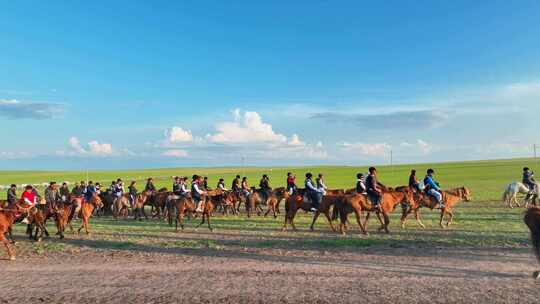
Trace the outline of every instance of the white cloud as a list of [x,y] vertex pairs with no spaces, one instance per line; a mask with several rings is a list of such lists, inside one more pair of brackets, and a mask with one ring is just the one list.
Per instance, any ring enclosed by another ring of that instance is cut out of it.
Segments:
[[294,146],[305,146],[306,144],[302,141],[300,139],[298,135],[297,134],[293,134],[290,139],[288,143],[289,145]]
[[391,148],[390,144],[385,143],[362,143],[364,142],[353,143],[343,142],[340,146],[346,151],[353,153],[357,153],[363,156],[384,156],[390,152]]
[[178,149],[174,149],[172,150],[168,150],[163,152],[162,155],[168,157],[182,158],[188,156],[188,152],[185,150]]
[[234,121],[230,122],[223,122],[216,125],[216,134],[208,134],[206,138],[209,142],[225,144],[254,143],[287,143],[287,138],[285,135],[277,133],[273,130],[272,125],[263,122],[261,116],[256,112],[246,111],[243,115],[239,109],[235,109],[233,112]]
[[419,153],[425,155],[431,153],[434,148],[435,147],[431,144],[421,139],[417,139],[414,143],[404,142],[402,142],[399,146],[400,150],[404,151],[406,155],[407,154],[415,154]]
[[58,151],[57,154],[60,155],[67,155],[65,154],[72,155],[76,154],[83,155],[93,155],[97,156],[112,155],[114,152],[112,145],[108,143],[100,143],[96,140],[93,140],[88,143],[86,148],[82,145],[77,137],[73,136],[68,139],[69,146],[72,150],[71,153],[63,151]]
[[171,128],[170,128],[165,131],[165,135],[168,142],[172,143],[185,142],[189,142],[193,141],[193,136],[190,130],[184,130],[184,129],[180,127],[175,126]]
[[90,141],[88,144],[90,154],[101,155],[108,155],[113,153],[112,145],[107,143],[98,143],[100,142],[93,140],[95,141]]

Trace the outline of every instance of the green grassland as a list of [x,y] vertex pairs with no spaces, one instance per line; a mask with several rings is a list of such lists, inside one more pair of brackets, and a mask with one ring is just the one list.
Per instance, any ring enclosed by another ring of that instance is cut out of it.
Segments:
[[[311,172],[315,174],[324,173],[327,184],[330,188],[354,188],[356,172],[367,172],[367,167],[326,166],[322,167],[275,167],[271,168],[257,167],[235,168],[188,168],[137,170],[113,171],[91,171],[87,172],[67,171],[0,171],[0,185],[31,183],[44,183],[52,180],[73,182],[88,179],[100,182],[105,185],[109,185],[112,180],[121,177],[124,181],[137,180],[139,189],[144,188],[144,181],[146,177],[155,177],[157,186],[171,188],[171,177],[176,175],[187,176],[197,174],[209,177],[210,186],[215,186],[219,178],[223,176],[228,186],[236,174],[247,176],[251,185],[257,185],[262,174],[268,174],[273,187],[285,186],[286,173],[290,171],[297,175],[297,183],[301,186],[305,172]],[[505,185],[509,183],[520,179],[521,169],[525,166],[534,167],[534,159],[513,159],[507,160],[456,162],[433,164],[423,164],[388,166],[378,166],[380,181],[389,186],[406,185],[411,168],[418,170],[418,177],[422,178],[426,168],[432,168],[436,170],[437,179],[445,189],[465,185],[471,189],[476,200],[499,200]]]
[[[505,160],[450,163],[389,166],[379,166],[381,182],[393,186],[406,184],[409,171],[414,168],[423,173],[430,166],[436,170],[438,179],[445,188],[464,185],[472,189],[473,201],[459,204],[455,211],[455,224],[449,229],[441,230],[438,225],[439,213],[435,210],[422,210],[423,220],[428,228],[420,229],[411,216],[405,230],[399,227],[399,207],[391,216],[391,235],[378,233],[376,219],[369,224],[370,236],[360,235],[352,220],[350,234],[344,237],[332,232],[324,218],[320,217],[314,233],[308,230],[311,214],[300,212],[296,222],[301,231],[281,233],[280,229],[283,222],[283,212],[276,220],[272,217],[253,217],[249,219],[242,215],[225,217],[217,214],[212,220],[215,230],[212,234],[205,228],[193,229],[200,219],[188,220],[185,234],[177,233],[163,221],[153,219],[140,222],[129,219],[115,221],[110,218],[92,218],[93,236],[70,236],[64,241],[59,241],[54,236],[49,240],[53,245],[32,245],[36,253],[69,250],[82,246],[107,250],[173,252],[184,250],[231,250],[240,252],[246,248],[282,248],[286,250],[355,250],[360,247],[379,246],[413,246],[417,248],[455,246],[471,248],[508,248],[514,250],[529,250],[528,231],[522,221],[523,209],[507,209],[501,202],[501,194],[505,185],[520,178],[522,166],[534,167],[534,161],[530,159]],[[297,174],[300,183],[305,172],[324,173],[330,188],[349,188],[354,186],[356,172],[366,172],[366,167],[327,167],[311,168],[198,168],[88,172],[90,179],[106,183],[117,177],[140,180],[140,189],[145,176],[157,177],[157,185],[170,187],[170,176],[200,174],[208,176],[212,185],[222,176],[229,183],[235,174],[246,175],[254,185],[262,174],[269,174],[274,187],[283,186],[286,172],[291,171]],[[32,182],[36,183],[52,180],[61,181],[65,180],[72,181],[86,179],[86,173],[76,172],[4,172],[0,172],[0,184]],[[22,236],[24,227],[18,224],[15,231]],[[50,232],[55,232],[53,225],[49,223]]]

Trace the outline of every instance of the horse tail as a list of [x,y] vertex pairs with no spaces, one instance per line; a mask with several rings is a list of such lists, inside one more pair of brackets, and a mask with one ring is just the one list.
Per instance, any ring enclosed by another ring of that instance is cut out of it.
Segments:
[[540,208],[533,207],[528,209],[525,213],[524,217],[524,221],[530,230],[531,234],[531,239],[535,255],[540,263]]

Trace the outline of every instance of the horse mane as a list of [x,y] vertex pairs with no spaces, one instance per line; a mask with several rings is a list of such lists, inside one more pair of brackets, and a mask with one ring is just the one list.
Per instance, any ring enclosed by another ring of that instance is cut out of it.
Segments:
[[157,191],[160,192],[167,192],[168,191],[167,187],[162,187],[164,188],[161,188]]
[[540,262],[540,208],[536,207],[530,207],[525,213],[523,220],[530,230],[531,239],[535,255],[536,255],[538,262]]

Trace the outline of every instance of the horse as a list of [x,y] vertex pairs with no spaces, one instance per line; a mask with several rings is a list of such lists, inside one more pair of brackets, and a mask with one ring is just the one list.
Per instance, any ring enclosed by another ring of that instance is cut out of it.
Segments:
[[142,220],[143,215],[145,219],[149,219],[148,218],[144,210],[145,203],[147,202],[148,198],[151,194],[150,192],[144,191],[136,195],[135,200],[132,208],[133,210],[133,215],[135,220],[140,219],[138,220]]
[[118,219],[118,217],[122,217],[126,218],[129,214],[129,210],[130,204],[129,199],[127,194],[116,198],[114,201],[113,206],[113,215],[114,219]]
[[[375,208],[368,200],[366,196],[362,194],[346,195],[345,198],[339,206],[337,214],[340,218],[340,231],[343,235],[347,229],[346,223],[348,214],[354,212],[359,226],[363,233],[367,235],[367,226],[370,215],[371,212],[375,212],[381,224],[379,231],[383,230],[387,233],[391,232],[387,229],[390,223],[389,214],[394,210],[398,204],[410,204],[414,199],[411,191],[400,191],[390,190],[382,192],[382,201],[379,208]],[[361,216],[363,211],[367,211],[367,214],[364,223],[362,223]]]
[[[203,195],[201,198],[201,202],[203,205],[203,211],[201,212],[196,212],[201,214],[202,216],[202,220],[200,224],[196,226],[196,230],[198,228],[205,223],[206,220],[208,227],[208,228],[212,233],[213,229],[211,226],[210,218],[215,208],[215,205],[209,197],[208,195]],[[213,192],[209,191],[208,193],[210,194]]]
[[[98,194],[94,193],[89,201],[83,201],[81,207],[79,211],[79,216],[82,220],[82,226],[77,230],[78,235],[84,227],[86,233],[90,235],[89,228],[89,220],[93,213],[94,209],[103,207],[103,202]],[[67,224],[71,225],[71,222],[75,214],[76,210],[77,209],[73,209],[69,218]]]
[[21,213],[28,212],[16,203],[9,206],[5,208],[0,206],[0,240],[4,245],[10,261],[16,259],[16,253],[10,241],[6,237],[6,233],[10,233],[13,223],[20,217]]
[[[442,191],[442,197],[445,207],[441,209],[441,212],[439,224],[441,228],[445,228],[443,224],[444,217],[448,214],[449,218],[445,226],[449,227],[453,220],[453,216],[452,208],[458,203],[462,201],[468,202],[471,201],[471,193],[469,189],[465,187],[460,187],[458,188]],[[432,209],[438,204],[433,198],[429,197],[423,193],[415,193],[414,198],[413,205],[409,205],[409,208],[403,212],[401,219],[401,227],[404,228],[405,226],[406,217],[412,212],[414,212],[418,224],[423,228],[425,228],[425,226],[420,219],[419,208],[424,207]]]
[[209,191],[208,195],[216,207],[216,209],[221,209],[222,215],[227,215],[230,209],[234,215],[238,214],[235,208],[235,204],[236,196],[232,192],[228,191],[224,191],[217,189],[218,190]]
[[[540,208],[535,206],[535,207],[528,208],[524,215],[523,219],[530,231],[530,235],[535,255],[539,263],[540,261]],[[533,271],[533,278],[537,280],[540,279],[540,271]]]
[[[283,232],[287,231],[287,224],[291,225],[294,231],[298,231],[294,223],[294,219],[299,209],[309,212],[312,206],[311,202],[305,201],[303,194],[297,193],[287,198],[285,202],[285,217],[284,224],[282,228]],[[331,219],[330,214],[330,208],[338,202],[343,199],[343,195],[325,195],[322,199],[319,209],[315,212],[310,228],[312,232],[314,229],[314,225],[317,219],[321,213],[325,214],[326,218],[327,218],[332,231],[336,231]]]
[[279,206],[281,201],[288,198],[289,197],[289,193],[286,189],[285,187],[275,188],[270,194],[270,195],[267,200],[267,210],[263,216],[267,216],[271,211],[273,214],[274,218],[277,218],[277,214],[279,213]]
[[151,206],[152,218],[156,217],[161,220],[162,216],[167,218],[167,202],[169,198],[173,193],[168,191],[165,187],[151,193],[147,200],[147,204]]
[[174,208],[176,212],[175,217],[175,231],[179,232],[178,231],[178,225],[180,225],[182,232],[184,229],[184,217],[186,213],[190,213],[195,212],[196,207],[193,201],[190,196],[181,196],[177,199],[173,199],[168,202],[169,208],[168,212],[169,216],[169,223],[172,227],[172,216],[173,212],[172,208]]
[[261,193],[254,188],[253,187],[251,192],[248,196],[245,202],[245,205],[248,219],[250,216],[251,218],[251,211],[256,210],[257,215],[260,216],[263,211],[261,205],[265,204],[266,202],[263,197]]
[[528,194],[529,192],[529,188],[522,183],[518,182],[514,182],[506,186],[504,193],[503,191],[502,199],[503,203],[507,205],[509,208],[513,208],[513,204],[514,204],[518,207],[520,207],[520,203],[518,202],[517,195],[520,194]]
[[[63,239],[64,237],[65,228],[68,224],[70,216],[74,207],[72,204],[63,203],[59,203],[61,204],[58,204],[54,219],[57,230],[57,234],[58,234],[60,239]],[[73,229],[70,224],[71,231],[73,231]]]

